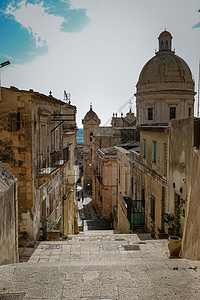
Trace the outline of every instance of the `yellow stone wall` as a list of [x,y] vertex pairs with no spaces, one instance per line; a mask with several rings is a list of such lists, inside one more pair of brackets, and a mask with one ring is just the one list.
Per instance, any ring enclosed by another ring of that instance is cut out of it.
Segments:
[[[68,104],[56,99],[51,96],[47,96],[31,91],[21,91],[15,88],[2,88],[2,100],[0,104],[0,119],[4,121],[0,126],[0,158],[18,179],[19,217],[19,232],[25,232],[29,236],[39,239],[41,223],[41,216],[48,219],[48,224],[52,224],[63,233],[63,196],[65,196],[66,174],[65,168],[69,165],[71,169],[74,162],[74,156],[76,125],[76,107]],[[63,148],[69,146],[68,160],[67,165],[63,158]],[[68,137],[64,138],[64,133]],[[60,122],[64,119],[64,123]],[[68,135],[69,131],[72,134]]]
[[[168,207],[168,194],[167,181],[168,159],[168,140],[169,130],[164,128],[164,132],[145,131],[140,131],[140,154],[133,151],[131,154],[131,175],[133,183],[133,199],[141,200],[141,189],[144,188],[145,192],[145,229],[149,232],[153,232],[157,235],[159,233],[158,228],[162,228],[162,201],[164,202],[165,212]],[[155,220],[152,220],[151,215],[151,200],[152,196],[155,200]],[[156,163],[153,162],[154,157],[153,148],[153,142],[156,141]],[[145,158],[144,151],[144,140],[146,140],[146,156]],[[163,188],[165,192],[165,198],[163,199]]]
[[130,233],[130,224],[127,218],[127,208],[124,202],[123,201],[121,196],[119,194],[118,199],[118,223],[117,230],[118,230],[122,233]]
[[194,147],[194,118],[185,118],[187,119],[173,121],[170,130],[170,144],[171,150],[170,155],[169,184],[170,188],[169,193],[170,198],[169,207],[170,212],[174,212],[175,193],[181,197],[179,198],[187,199],[186,203],[184,207],[185,211],[185,217],[182,217],[181,223],[182,225],[182,257],[189,259],[195,259],[200,260],[200,224],[199,220],[200,212],[199,196],[200,192],[200,186],[199,182],[200,174],[200,149]]

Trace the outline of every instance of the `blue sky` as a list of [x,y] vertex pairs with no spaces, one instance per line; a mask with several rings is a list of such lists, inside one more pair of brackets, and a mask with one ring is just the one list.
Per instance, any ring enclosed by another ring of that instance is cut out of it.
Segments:
[[[44,14],[62,17],[62,21],[60,24],[60,31],[67,32],[72,32],[74,33],[80,31],[89,22],[89,18],[86,15],[86,9],[72,9],[70,1],[55,0],[42,0],[44,1],[36,0],[37,1],[29,0],[25,1],[17,0],[13,1],[3,0],[0,4],[0,12],[1,32],[0,30],[1,38],[5,43],[1,43],[0,59],[2,61],[10,57],[14,63],[25,63],[28,61],[33,61],[36,56],[46,54],[48,50],[48,46],[44,37],[43,41],[40,36],[35,36],[30,24],[24,23],[22,17],[21,19],[17,17],[20,10],[24,10],[24,13],[28,13],[33,10],[34,6],[40,8],[41,14]],[[40,25],[45,27],[45,23]]]
[[10,60],[12,64],[2,70],[2,86],[15,86],[21,89],[33,89],[46,95],[51,90],[56,98],[63,99],[63,91],[67,90],[72,96],[72,103],[77,106],[77,123],[81,127],[81,121],[88,110],[91,102],[103,125],[108,124],[113,113],[126,113],[129,109],[128,100],[132,98],[133,106],[135,110],[135,101],[134,97],[135,89],[140,72],[145,63],[154,55],[158,45],[157,39],[160,33],[166,28],[173,35],[173,45],[177,55],[183,58],[191,68],[194,78],[197,83],[200,54],[200,13],[198,13],[200,6],[199,0],[184,1],[176,0],[93,0],[0,0],[0,32],[1,36],[0,51],[0,61]]

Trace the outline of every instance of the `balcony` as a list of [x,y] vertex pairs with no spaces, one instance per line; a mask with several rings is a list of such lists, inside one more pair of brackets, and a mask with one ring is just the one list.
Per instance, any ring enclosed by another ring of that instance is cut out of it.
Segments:
[[77,128],[76,123],[69,122],[71,123],[64,122],[63,127],[64,132],[66,130],[76,130]]
[[40,175],[49,175],[53,172],[58,168],[64,165],[69,159],[68,147],[64,149],[62,150],[64,151],[55,151],[51,153],[37,155],[37,173]]

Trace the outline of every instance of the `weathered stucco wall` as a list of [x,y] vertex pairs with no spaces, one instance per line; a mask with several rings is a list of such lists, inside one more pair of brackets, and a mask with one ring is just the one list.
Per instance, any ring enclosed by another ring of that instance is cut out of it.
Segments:
[[17,181],[15,177],[11,173],[1,162],[0,164],[0,264],[12,263],[18,261],[18,218],[17,205],[18,207],[17,198]]
[[[0,124],[0,159],[13,174],[17,177],[18,183],[18,203],[19,225],[19,233],[38,239],[40,235],[41,217],[48,217],[53,221],[62,233],[62,227],[63,217],[62,198],[65,194],[65,185],[67,185],[67,178],[70,174],[63,171],[68,163],[68,169],[72,170],[74,163],[74,155],[76,127],[76,107],[52,97],[37,93],[32,90],[26,91],[21,91],[13,87],[11,88],[2,88],[2,100],[0,104],[0,118],[5,121]],[[55,172],[60,174],[58,176],[53,173]],[[41,188],[42,184],[46,187]]]
[[122,233],[127,234],[125,233],[130,233],[130,224],[127,218],[127,207],[123,200],[122,199],[121,195],[118,195],[118,227],[117,229]]
[[185,227],[185,236],[183,242],[182,257],[190,259],[200,260],[200,203],[199,199],[200,191],[200,149],[193,149],[191,157],[190,182],[190,186],[188,196],[186,216]]
[[169,202],[169,211],[173,212],[175,204],[175,193],[181,197],[187,199],[185,207],[185,218],[182,218],[182,256],[183,258],[200,260],[200,205],[199,201],[200,189],[200,151],[198,148],[194,148],[194,118],[186,118],[181,120],[174,120],[171,125],[170,132],[170,155],[169,184],[170,188],[169,193],[169,198],[172,202]]
[[174,120],[171,122],[169,142],[170,147],[169,168],[169,206],[168,211],[174,213],[175,206],[175,194],[180,196],[180,197],[185,199],[188,194],[190,186],[190,179],[189,179],[191,171],[190,169],[192,148],[193,148],[193,118],[187,118],[180,120]]

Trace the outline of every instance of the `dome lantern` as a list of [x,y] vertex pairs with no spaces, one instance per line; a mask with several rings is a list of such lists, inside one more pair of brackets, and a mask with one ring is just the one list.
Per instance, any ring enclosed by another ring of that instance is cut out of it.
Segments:
[[165,30],[166,31],[164,31],[160,34],[158,38],[159,42],[159,51],[171,51],[172,42],[172,38],[173,38],[169,32]]

